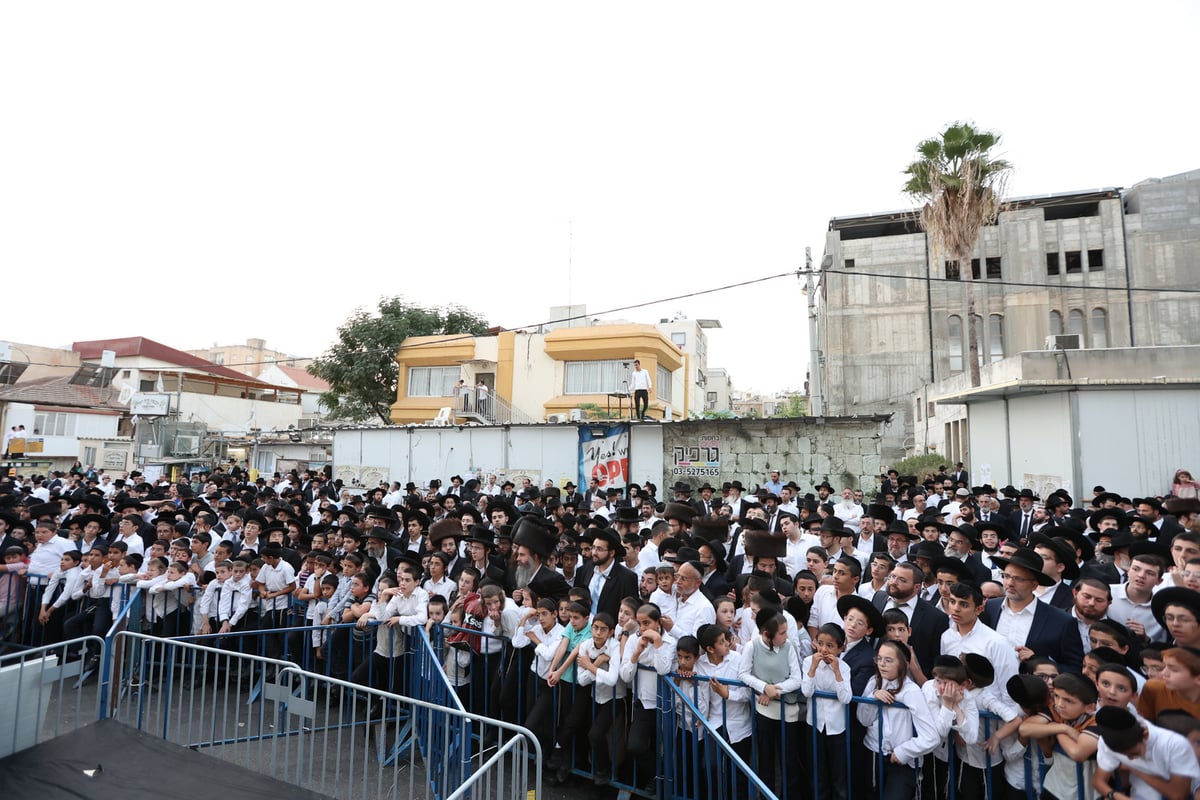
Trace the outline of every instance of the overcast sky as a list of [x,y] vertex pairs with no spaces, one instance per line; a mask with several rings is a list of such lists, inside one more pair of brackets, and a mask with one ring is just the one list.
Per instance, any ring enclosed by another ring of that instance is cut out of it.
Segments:
[[[1009,188],[1014,196],[1120,186],[1200,167],[1194,55],[1200,5],[1192,2],[824,3],[510,3],[10,2],[0,8],[0,262],[8,289],[0,319],[0,339],[56,346],[83,339],[143,335],[184,350],[265,337],[269,346],[300,356],[317,355],[352,309],[396,293],[426,306],[458,302],[508,328],[547,320],[550,306],[584,302],[594,312],[789,272],[802,266],[807,245],[819,263],[829,217],[909,207],[899,188],[917,142],[960,118],[1003,133],[1002,154],[1018,167]],[[710,333],[709,365],[727,367],[738,389],[801,388],[807,363],[807,328],[799,281],[788,277],[609,316],[648,323],[676,314],[721,319],[724,328]]]

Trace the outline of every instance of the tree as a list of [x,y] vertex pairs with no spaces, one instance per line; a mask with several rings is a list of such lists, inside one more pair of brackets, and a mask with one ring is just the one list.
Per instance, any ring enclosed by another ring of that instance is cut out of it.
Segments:
[[1006,183],[1012,168],[1010,162],[992,157],[991,152],[1000,142],[1000,134],[987,131],[978,131],[969,123],[957,122],[938,136],[922,141],[917,147],[919,158],[907,167],[905,174],[909,176],[903,190],[921,204],[920,223],[933,241],[934,263],[939,261],[939,252],[958,262],[960,278],[965,281],[967,309],[965,322],[968,332],[968,352],[971,386],[979,386],[979,348],[971,258],[981,227],[994,221],[1001,207]]
[[376,417],[390,424],[390,407],[396,398],[399,369],[395,357],[401,343],[408,337],[434,335],[481,335],[489,328],[485,319],[462,307],[426,308],[406,302],[400,296],[380,299],[377,310],[358,309],[339,327],[337,341],[308,367],[308,372],[330,383],[330,390],[321,394],[320,403],[333,415],[359,423]]
[[779,407],[774,416],[781,418],[789,418],[807,416],[807,401],[805,396],[798,394],[792,394],[787,397],[787,402]]

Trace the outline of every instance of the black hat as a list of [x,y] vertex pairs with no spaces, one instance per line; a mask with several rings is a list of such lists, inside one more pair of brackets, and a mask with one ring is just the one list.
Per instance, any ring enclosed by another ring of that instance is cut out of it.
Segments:
[[708,542],[724,542],[728,540],[730,522],[728,518],[720,516],[696,516],[691,519],[690,531],[693,537]]
[[1012,556],[1008,558],[1004,558],[997,556],[992,556],[991,561],[1002,569],[1011,564],[1032,572],[1039,585],[1046,586],[1054,585],[1055,581],[1043,571],[1044,567],[1044,560],[1030,547],[1018,547]]
[[409,492],[417,490],[419,488],[414,482],[410,481],[405,484],[404,490]]
[[557,601],[567,597],[571,587],[564,577],[557,572],[547,569],[540,569],[528,585],[528,589],[540,598],[549,598]]
[[1018,706],[1027,709],[1041,709],[1045,707],[1049,699],[1049,687],[1046,681],[1036,675],[1014,675],[1006,682],[1006,689],[1009,695]]
[[551,557],[557,545],[557,535],[545,519],[526,514],[519,518],[513,527],[512,537],[514,545],[526,547],[533,553],[545,558]]
[[881,503],[871,503],[867,509],[867,515],[874,519],[881,520],[890,525],[896,518],[894,510],[891,506]]
[[920,535],[912,531],[906,522],[899,520],[893,520],[888,526],[884,535],[905,535],[909,540],[918,541],[921,539]]
[[695,508],[689,505],[682,503],[672,502],[666,504],[663,514],[664,519],[676,519],[683,525],[689,525],[696,513]]
[[692,494],[694,490],[690,485],[681,481],[676,481],[671,490],[673,493]]
[[936,542],[922,540],[911,546],[908,551],[908,556],[909,560],[914,560],[917,558],[926,558],[931,562],[944,555],[944,549]]
[[381,526],[375,526],[367,531],[364,538],[369,539],[376,539],[384,541],[386,545],[391,546],[395,541],[395,535],[385,527]]
[[763,528],[744,526],[744,553],[752,558],[766,557],[783,558],[787,553],[787,537],[781,534],[773,534],[765,529],[765,524],[760,520],[751,520],[747,522],[761,523]]
[[600,528],[585,532],[584,536],[588,538],[592,541],[599,540],[603,540],[608,547],[615,553],[615,558],[620,559],[624,558],[626,554],[625,548],[621,538],[613,528]]
[[1127,708],[1119,706],[1104,706],[1097,710],[1095,717],[1095,729],[1105,744],[1115,752],[1122,753],[1134,748],[1145,736],[1145,729]]
[[984,688],[991,685],[996,677],[994,667],[988,658],[976,653],[964,653],[961,659],[971,680],[977,688]]
[[631,506],[618,506],[610,518],[610,522],[629,523],[636,523],[641,521],[640,515],[638,509]]
[[714,567],[718,573],[725,573],[727,553],[725,546],[719,541],[702,541],[697,543],[697,550],[701,547],[708,547],[713,555]]
[[996,533],[1001,540],[1005,540],[1009,537],[1010,531],[1007,527],[999,523],[988,521],[981,521],[974,524],[977,535],[981,535],[985,531],[992,531]]
[[430,544],[436,547],[442,541],[448,538],[459,540],[463,538],[463,531],[461,521],[453,517],[443,519],[433,523],[429,529],[429,536]]
[[698,562],[700,558],[700,554],[697,549],[689,546],[683,546],[678,548],[674,556],[664,558],[664,561],[675,564],[682,564],[690,562]]
[[109,517],[105,515],[95,514],[84,514],[73,517],[71,521],[80,523],[81,528],[85,527],[88,523],[93,522],[97,523],[104,532],[108,531],[111,525]]
[[740,492],[744,492],[744,486],[739,480],[735,480],[728,483],[728,489],[734,489]]
[[1154,594],[1151,601],[1151,608],[1153,616],[1165,630],[1164,616],[1167,605],[1179,605],[1188,608],[1200,622],[1200,592],[1183,587],[1167,587]]
[[1040,496],[1028,488],[1022,488],[1016,495],[1016,499],[1029,499],[1035,501],[1035,502],[1040,500]]
[[826,479],[821,482],[814,487],[818,490],[822,488],[825,488],[832,492],[834,491],[834,487]]
[[1059,490],[1052,493],[1046,498],[1045,507],[1049,509],[1065,504],[1069,506],[1073,505],[1072,499],[1065,491]]
[[463,541],[479,543],[490,549],[495,547],[495,539],[493,531],[487,525],[475,524],[470,527],[467,532],[468,534]]
[[941,572],[948,572],[954,574],[959,582],[969,582],[974,583],[971,577],[971,574],[965,563],[959,559],[952,557],[942,556],[931,560],[931,569],[934,574]]
[[[1085,562],[1092,559],[1095,553],[1094,543],[1086,536],[1073,519],[1069,523],[1052,528],[1051,537],[1066,540],[1070,543],[1072,550],[1080,550],[1078,558]],[[1077,559],[1073,551],[1072,559]]]
[[1058,536],[1051,537],[1041,533],[1035,533],[1030,536],[1028,547],[1033,548],[1040,546],[1048,547],[1056,553],[1057,560],[1064,565],[1063,578],[1068,581],[1075,581],[1079,575],[1079,569],[1074,544]]
[[882,637],[886,632],[886,623],[882,614],[870,601],[856,593],[852,593],[837,599],[837,612],[844,619],[850,610],[856,609],[865,615],[872,630],[872,637]]
[[[37,520],[43,517],[56,517],[61,513],[62,509],[58,502],[52,502],[33,505],[29,507],[29,518],[32,520]],[[144,510],[146,507],[138,503],[134,503],[140,510]]]
[[819,530],[831,532],[839,536],[843,535],[847,529],[843,520],[836,516],[831,516],[824,519]]

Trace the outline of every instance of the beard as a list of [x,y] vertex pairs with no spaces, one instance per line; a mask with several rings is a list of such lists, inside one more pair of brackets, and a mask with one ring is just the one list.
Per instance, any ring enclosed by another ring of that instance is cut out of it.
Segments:
[[515,584],[519,587],[526,587],[537,568],[537,565],[532,562],[525,566],[519,565],[514,569]]

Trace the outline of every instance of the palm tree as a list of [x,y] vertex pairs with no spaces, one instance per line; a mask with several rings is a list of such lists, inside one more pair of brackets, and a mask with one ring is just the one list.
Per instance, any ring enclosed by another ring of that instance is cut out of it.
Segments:
[[971,386],[979,386],[979,344],[976,323],[974,286],[970,260],[981,227],[994,221],[1001,207],[1005,188],[1012,166],[1005,160],[992,157],[991,150],[1000,143],[1000,134],[993,132],[976,130],[970,123],[956,122],[939,135],[922,141],[917,147],[919,158],[908,166],[904,173],[909,177],[903,190],[921,205],[919,220],[922,227],[932,239],[935,265],[940,252],[957,261],[961,279],[966,281],[968,352]]

